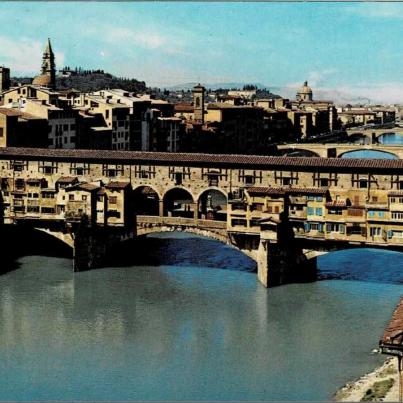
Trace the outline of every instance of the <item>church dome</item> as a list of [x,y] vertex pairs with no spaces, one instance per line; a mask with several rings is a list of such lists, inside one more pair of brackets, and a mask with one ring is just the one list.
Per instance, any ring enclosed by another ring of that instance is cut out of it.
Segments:
[[47,87],[52,86],[52,80],[51,76],[44,74],[40,75],[39,75],[34,78],[32,84],[35,85]]
[[311,87],[308,86],[308,82],[306,80],[301,88],[300,87],[299,93],[302,94],[312,94],[312,90]]

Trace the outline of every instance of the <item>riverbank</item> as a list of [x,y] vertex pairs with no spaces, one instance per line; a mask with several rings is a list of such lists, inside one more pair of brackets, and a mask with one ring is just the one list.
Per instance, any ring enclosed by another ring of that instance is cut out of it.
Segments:
[[398,401],[398,382],[397,359],[393,357],[389,357],[382,365],[371,372],[363,376],[356,381],[347,383],[344,387],[337,391],[332,400],[345,402],[352,401],[387,401],[389,402]]

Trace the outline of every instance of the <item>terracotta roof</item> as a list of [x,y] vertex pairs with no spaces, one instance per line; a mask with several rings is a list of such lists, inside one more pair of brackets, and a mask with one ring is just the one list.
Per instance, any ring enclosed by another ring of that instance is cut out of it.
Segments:
[[307,195],[313,194],[318,195],[316,194],[322,195],[326,194],[328,190],[327,188],[309,188],[287,187],[276,187],[278,188],[270,187],[250,187],[245,190],[250,194],[260,194],[264,195],[269,194],[286,194],[284,193],[293,194],[302,194]]
[[380,342],[381,347],[383,345],[394,346],[401,350],[403,349],[403,297],[401,297],[400,301],[392,316],[392,318],[388,325],[384,331],[383,336]]
[[90,192],[94,191],[99,189],[99,186],[89,183],[79,183],[81,184],[74,185],[65,189],[67,191],[65,192],[77,190],[82,190]]
[[268,195],[272,194],[277,195],[281,195],[285,194],[285,192],[284,188],[279,188],[281,187],[276,188],[272,187],[250,187],[246,189],[245,189],[249,194],[260,195]]
[[55,182],[58,183],[68,184],[79,181],[78,180],[78,178],[76,177],[61,177]]
[[21,115],[21,113],[20,111],[8,108],[0,108],[0,114],[2,114],[8,116],[17,116],[17,117]]
[[40,182],[44,181],[44,179],[30,178],[26,180],[26,183],[30,184],[31,183],[42,183]]
[[108,183],[105,187],[109,189],[124,189],[129,186],[130,186],[130,182],[121,182],[115,181],[117,182],[112,182]]
[[252,167],[260,169],[289,169],[293,168],[303,171],[310,171],[316,169],[341,170],[345,172],[356,172],[361,169],[366,171],[370,170],[387,171],[394,170],[402,172],[403,166],[403,160],[342,158],[298,157],[219,154],[184,153],[129,151],[105,150],[57,149],[24,148],[14,147],[0,148],[0,159],[38,160],[79,161],[91,162],[136,164],[153,163],[160,165],[174,165],[209,166],[213,165],[217,168],[221,166],[246,167]]
[[179,104],[175,104],[174,107],[175,112],[184,112],[193,113],[194,111],[194,107],[192,104],[188,103],[177,103]]

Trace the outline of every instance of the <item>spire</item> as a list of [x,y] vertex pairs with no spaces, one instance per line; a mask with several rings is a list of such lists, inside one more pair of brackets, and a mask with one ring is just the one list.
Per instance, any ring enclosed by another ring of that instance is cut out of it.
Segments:
[[50,38],[48,38],[45,48],[45,49],[44,53],[49,55],[53,55],[53,51],[51,45]]

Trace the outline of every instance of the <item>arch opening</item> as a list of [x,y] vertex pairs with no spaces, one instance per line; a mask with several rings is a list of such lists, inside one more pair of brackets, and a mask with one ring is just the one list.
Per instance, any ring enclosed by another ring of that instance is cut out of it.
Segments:
[[[112,256],[119,256],[122,261],[118,265],[126,265],[177,266],[211,267],[213,268],[256,272],[257,267],[256,262],[242,250],[233,245],[222,237],[217,236],[213,232],[201,231],[197,232],[190,229],[161,228],[153,230],[137,237],[133,240],[125,241],[115,247],[120,250],[114,249]],[[133,253],[133,251],[139,251],[139,253]],[[113,264],[117,264],[115,259]]]
[[206,190],[201,193],[198,199],[198,218],[202,219],[220,221],[227,221],[227,207],[228,199],[224,192],[220,190],[211,188]]
[[166,192],[163,198],[163,215],[166,217],[172,217],[193,218],[195,214],[195,204],[194,199],[190,192],[183,188],[176,187],[171,189]]
[[394,154],[386,151],[376,150],[351,150],[340,154],[338,158],[353,158],[374,159],[391,159],[395,160],[400,158]]
[[153,188],[149,186],[141,186],[134,189],[132,193],[132,199],[135,213],[138,215],[157,216],[159,215],[159,196],[157,192]]
[[379,248],[373,248],[354,246],[347,248],[325,252],[320,256],[316,255],[318,264],[318,279],[322,280],[327,279],[352,280],[382,283],[392,283],[399,284],[403,283],[403,273],[401,269],[403,262],[403,250],[399,251]]
[[313,151],[305,149],[299,149],[287,148],[289,149],[284,149],[280,151],[281,156],[298,157],[320,157],[320,154],[317,153]]
[[39,256],[69,258],[70,260],[73,256],[73,247],[64,241],[54,233],[44,230],[32,227],[28,225],[18,225],[11,224],[0,226],[0,239],[2,246],[2,263],[0,266],[0,274],[17,268],[16,259],[25,256]]

